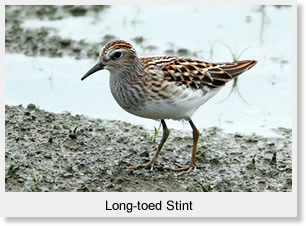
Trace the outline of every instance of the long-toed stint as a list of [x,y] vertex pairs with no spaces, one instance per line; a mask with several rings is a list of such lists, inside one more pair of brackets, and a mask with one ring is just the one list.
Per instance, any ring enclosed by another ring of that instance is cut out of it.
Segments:
[[101,50],[98,63],[80,79],[83,80],[92,74],[100,70],[107,69],[110,73],[110,87],[112,95],[120,106],[129,113],[145,118],[151,119],[160,120],[163,128],[163,135],[157,150],[152,158],[148,163],[140,165],[133,165],[128,168],[133,169],[148,167],[153,169],[154,165],[157,165],[156,160],[161,150],[169,135],[169,131],[165,121],[167,119],[182,120],[187,120],[193,131],[193,145],[191,159],[189,165],[185,167],[181,166],[173,171],[184,171],[188,172],[197,166],[196,161],[196,156],[198,141],[200,134],[193,122],[191,118],[195,111],[208,100],[218,93],[225,84],[234,78],[253,67],[258,62],[254,60],[246,60],[233,62],[215,63],[210,63],[197,60],[169,56],[140,58],[137,55],[132,45],[126,41],[118,40],[105,45]]

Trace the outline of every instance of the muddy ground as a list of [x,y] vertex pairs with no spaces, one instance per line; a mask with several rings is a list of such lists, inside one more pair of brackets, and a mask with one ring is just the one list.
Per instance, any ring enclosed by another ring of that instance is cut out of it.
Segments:
[[[148,131],[141,127],[118,121],[106,121],[68,113],[56,114],[47,112],[32,104],[26,106],[5,106],[5,173],[6,191],[18,191],[22,192],[37,191],[172,191],[206,192],[243,191],[267,191],[290,192],[292,188],[292,164],[291,160],[292,144],[291,129],[279,128],[275,130],[280,138],[269,138],[256,135],[247,136],[242,134],[227,134],[216,128],[209,128],[202,130],[197,157],[198,169],[187,174],[176,173],[162,168],[156,168],[152,171],[146,169],[132,170],[127,169],[128,163],[141,164],[147,162],[153,154],[161,138],[160,132],[155,142],[151,141],[155,131]],[[55,57],[70,56],[78,59],[87,58],[97,59],[98,54],[97,50],[106,43],[117,38],[112,34],[105,34],[100,43],[88,43],[82,40],[65,39],[59,36],[52,35],[49,28],[43,27],[36,29],[26,29],[22,27],[23,21],[33,18],[48,20],[58,20],[70,16],[95,16],[102,13],[108,7],[100,6],[5,6],[5,48],[7,53],[19,53],[29,56],[42,56]],[[192,134],[173,130],[158,160],[161,165],[175,167],[175,163],[188,164],[190,158],[192,146]],[[175,55],[195,55],[184,48],[160,50],[160,53]],[[146,37],[135,37],[133,41],[139,46]],[[153,48],[155,43],[147,43],[147,47]]]
[[[5,151],[5,169],[6,191],[18,191],[22,192],[37,191],[119,191],[123,192],[140,191],[167,192],[181,191],[200,192],[253,192],[270,191],[287,192],[292,190],[291,135],[291,130],[282,128],[275,130],[281,136],[277,138],[268,138],[255,135],[247,136],[240,134],[227,134],[216,128],[209,128],[202,130],[197,157],[197,162],[200,168],[192,171],[188,174],[177,173],[161,168],[156,168],[152,171],[147,169],[131,170],[127,168],[129,163],[139,164],[147,162],[154,152],[162,135],[159,133],[156,142],[151,141],[154,131],[148,131],[141,127],[118,121],[108,121],[90,118],[80,115],[72,115],[68,113],[57,114],[45,111],[30,103],[26,108],[22,106],[5,106],[5,132],[6,136]],[[172,130],[169,138],[158,160],[161,165],[175,167],[175,163],[188,164],[190,158],[192,146],[192,134]]]

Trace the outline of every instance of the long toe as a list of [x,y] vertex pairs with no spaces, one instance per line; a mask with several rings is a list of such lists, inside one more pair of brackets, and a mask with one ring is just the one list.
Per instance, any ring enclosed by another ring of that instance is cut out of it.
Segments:
[[163,167],[159,164],[157,163],[151,164],[150,162],[146,164],[136,165],[129,163],[129,165],[128,169],[134,170],[137,169],[146,168],[150,168],[150,170],[153,170],[155,166],[159,168]]
[[197,167],[197,165],[190,164],[189,166],[183,166],[177,163],[175,165],[179,166],[177,167],[179,168],[171,169],[173,172],[182,172],[186,174],[190,172],[191,172],[192,169],[196,169]]

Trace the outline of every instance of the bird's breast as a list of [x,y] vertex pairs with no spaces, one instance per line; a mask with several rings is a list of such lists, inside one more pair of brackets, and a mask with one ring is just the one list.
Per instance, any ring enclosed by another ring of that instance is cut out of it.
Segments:
[[110,83],[111,91],[114,98],[123,109],[130,113],[141,117],[153,119],[173,119],[177,120],[190,118],[197,109],[209,99],[215,95],[220,89],[206,90],[204,91],[200,89],[196,90],[182,86],[178,86],[173,83],[158,84],[159,81],[150,81],[150,83],[144,81],[140,82],[123,81],[124,79],[120,80],[116,78],[110,77]]

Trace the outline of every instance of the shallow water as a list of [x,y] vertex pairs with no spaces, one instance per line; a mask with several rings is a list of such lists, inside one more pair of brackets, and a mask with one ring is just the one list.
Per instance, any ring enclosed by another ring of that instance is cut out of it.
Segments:
[[[44,26],[54,28],[54,33],[62,37],[68,37],[78,40],[82,39],[94,42],[100,41],[104,35],[110,34],[133,43],[132,39],[138,36],[143,36],[146,40],[140,45],[134,45],[139,56],[158,55],[165,55],[165,50],[170,49],[186,48],[199,59],[216,62],[233,60],[227,45],[235,52],[240,53],[243,49],[248,48],[242,55],[240,59],[255,59],[260,62],[249,71],[239,77],[238,87],[243,99],[234,91],[227,100],[232,87],[232,82],[230,83],[196,112],[193,119],[199,129],[213,126],[217,126],[228,132],[256,133],[268,136],[274,135],[273,128],[281,127],[292,128],[292,31],[291,8],[265,7],[267,17],[262,33],[262,13],[258,11],[259,6],[123,6],[113,6],[98,16],[72,17],[52,21],[44,20],[26,20],[21,26],[32,28]],[[81,76],[97,62],[92,60],[76,60],[70,57],[55,58],[41,57],[30,57],[20,54],[6,54],[5,61],[5,103],[12,105],[33,103],[44,109],[55,112],[69,111],[75,114],[83,114],[104,119],[116,119],[142,125],[150,129],[158,126],[158,122],[146,119],[142,119],[125,112],[120,108],[112,97],[108,85],[108,71],[102,71],[81,82]],[[168,127],[190,131],[189,124],[178,122],[170,122]],[[151,52],[145,47],[149,45],[159,47]]]

